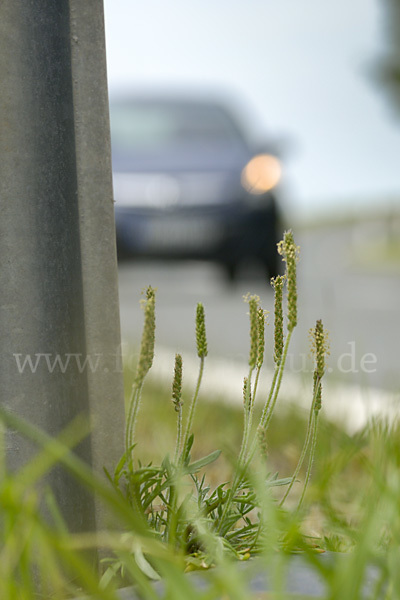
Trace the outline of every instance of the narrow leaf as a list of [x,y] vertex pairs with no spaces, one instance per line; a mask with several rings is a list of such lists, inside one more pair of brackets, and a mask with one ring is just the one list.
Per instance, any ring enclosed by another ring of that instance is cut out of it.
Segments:
[[192,463],[186,468],[187,473],[193,473],[199,470],[205,466],[217,460],[221,453],[221,450],[216,450],[207,456]]

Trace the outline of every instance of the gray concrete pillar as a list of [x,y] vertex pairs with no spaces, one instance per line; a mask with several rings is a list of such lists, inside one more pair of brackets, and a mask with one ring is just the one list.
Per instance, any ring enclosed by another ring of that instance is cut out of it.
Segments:
[[[123,451],[123,390],[120,357],[120,338],[113,208],[102,0],[3,0],[0,6],[0,248],[1,264],[0,277],[1,401],[4,406],[54,436],[79,413],[85,412],[92,422],[92,435],[76,451],[100,473],[104,464],[110,469]],[[49,480],[70,529],[76,531],[92,529],[95,525],[93,499],[58,466],[52,471]],[[7,434],[7,458],[10,469],[16,469],[32,457],[32,445],[14,432]]]

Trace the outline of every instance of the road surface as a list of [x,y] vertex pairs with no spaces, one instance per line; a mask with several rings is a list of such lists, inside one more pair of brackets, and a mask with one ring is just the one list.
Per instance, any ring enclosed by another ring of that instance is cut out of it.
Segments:
[[[352,226],[322,228],[295,234],[296,243],[302,248],[298,269],[299,299],[299,324],[295,331],[287,367],[293,372],[303,374],[310,370],[308,331],[314,325],[317,318],[322,318],[326,329],[330,331],[331,353],[329,360],[329,377],[335,380],[398,391],[400,387],[400,271],[360,266],[354,259],[360,238],[359,231]],[[139,304],[142,290],[149,284],[157,288],[157,342],[160,347],[191,353],[195,353],[194,318],[197,301],[205,305],[210,359],[221,357],[229,361],[246,361],[249,347],[247,307],[242,298],[248,292],[260,295],[263,307],[271,311],[270,325],[267,329],[267,343],[272,354],[273,312],[273,294],[266,277],[255,266],[243,267],[239,280],[232,285],[227,284],[219,265],[192,262],[184,263],[142,262],[131,261],[120,265],[119,276],[122,338],[132,349],[140,343],[142,316]]]

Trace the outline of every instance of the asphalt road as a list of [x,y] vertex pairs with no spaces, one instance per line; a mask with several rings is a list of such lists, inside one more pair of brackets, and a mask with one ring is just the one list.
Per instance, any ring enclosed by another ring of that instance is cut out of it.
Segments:
[[[298,374],[310,370],[308,331],[318,318],[322,318],[326,329],[330,331],[331,353],[329,360],[330,377],[342,381],[399,391],[400,385],[400,271],[360,265],[353,258],[370,234],[367,229],[342,226],[322,228],[294,235],[301,248],[301,257],[298,267],[299,307],[299,323],[294,335],[287,368]],[[132,348],[140,343],[142,316],[139,304],[142,290],[149,284],[157,288],[157,344],[182,352],[195,353],[194,318],[197,301],[205,305],[209,352],[209,357],[223,357],[228,360],[239,361],[247,360],[249,344],[247,307],[242,297],[248,292],[259,294],[264,308],[273,311],[273,294],[265,275],[254,265],[243,266],[238,280],[232,285],[228,284],[220,267],[214,264],[190,262],[130,262],[120,264],[119,271],[122,337]],[[267,330],[267,342],[272,349],[272,322]]]

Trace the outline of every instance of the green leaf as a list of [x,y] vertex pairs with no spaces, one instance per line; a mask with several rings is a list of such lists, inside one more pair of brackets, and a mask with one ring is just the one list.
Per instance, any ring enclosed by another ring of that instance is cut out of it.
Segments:
[[193,473],[199,470],[205,466],[217,460],[221,453],[221,450],[216,450],[207,456],[194,462],[189,465],[188,466],[185,470],[188,473]]
[[152,580],[157,581],[161,579],[159,575],[153,568],[147,560],[144,555],[140,546],[136,546],[134,550],[134,554],[135,560],[139,568],[148,578]]
[[100,589],[105,590],[109,585],[115,578],[122,567],[121,561],[115,560],[115,562],[108,567],[103,574],[100,580],[99,585]]
[[190,451],[193,445],[194,439],[194,435],[193,432],[189,437],[186,446],[183,451],[184,451],[183,460],[184,464],[186,465],[189,460],[189,457]]
[[166,471],[168,475],[170,475],[172,471],[172,467],[169,455],[168,453],[164,458],[161,465],[161,470],[162,470]]
[[105,466],[103,466],[103,470],[107,478],[110,482],[110,483],[114,485],[114,481],[111,475]]
[[277,480],[279,479],[273,479],[266,481],[266,485],[269,487],[273,487],[280,486],[289,485],[292,480],[291,476],[290,477]]
[[113,480],[116,486],[117,485],[118,485],[122,472],[123,467],[124,468],[126,461],[126,453],[124,453],[121,457],[114,471],[114,475]]

